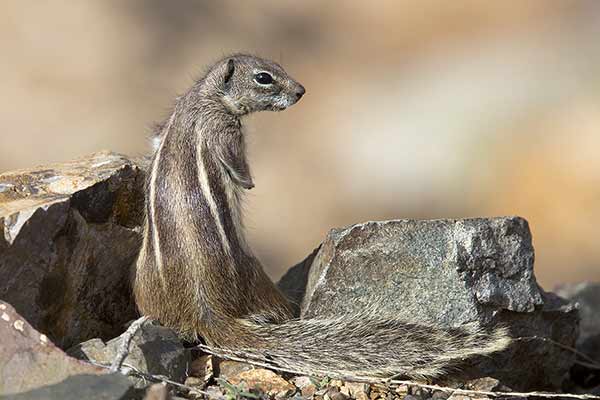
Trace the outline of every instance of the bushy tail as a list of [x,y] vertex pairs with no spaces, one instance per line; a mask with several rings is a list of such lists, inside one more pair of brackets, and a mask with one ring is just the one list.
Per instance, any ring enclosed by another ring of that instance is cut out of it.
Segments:
[[251,320],[237,320],[229,328],[235,331],[235,342],[224,346],[226,350],[252,358],[270,362],[287,369],[304,374],[346,377],[388,377],[400,375],[415,379],[439,376],[467,358],[479,355],[485,355],[505,349],[511,343],[506,328],[483,329],[476,324],[468,324],[458,328],[442,328],[394,320],[357,316],[347,318],[292,320],[279,324],[269,324]]

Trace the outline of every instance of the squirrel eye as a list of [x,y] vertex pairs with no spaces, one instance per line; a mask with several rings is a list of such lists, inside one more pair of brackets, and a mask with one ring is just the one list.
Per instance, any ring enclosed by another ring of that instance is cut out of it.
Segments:
[[270,74],[265,72],[260,72],[262,73],[259,73],[254,76],[254,80],[259,84],[264,85],[268,85],[273,83],[273,78]]

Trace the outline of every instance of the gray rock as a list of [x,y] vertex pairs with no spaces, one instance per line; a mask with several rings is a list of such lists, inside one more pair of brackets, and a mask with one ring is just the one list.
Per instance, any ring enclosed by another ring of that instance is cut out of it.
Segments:
[[27,392],[19,394],[3,397],[7,400],[80,400],[84,399],[107,400],[127,400],[137,398],[135,392],[127,378],[120,374],[107,374],[105,375],[78,375],[72,376],[59,383],[47,386]]
[[484,377],[469,381],[464,384],[464,388],[469,390],[482,391],[502,391],[506,392],[510,391],[510,388],[506,387],[498,380],[494,378],[488,377]]
[[[181,341],[173,330],[149,321],[143,324],[133,337],[129,347],[129,353],[124,361],[124,365],[129,365],[140,371],[154,375],[165,376],[174,381],[184,383],[188,368],[191,363],[190,352],[185,349]],[[78,358],[104,364],[110,364],[114,359],[120,345],[122,336],[118,336],[105,344],[102,340],[94,339],[84,342],[68,350],[68,354]],[[135,377],[131,377],[137,388],[145,387],[150,383]]]
[[237,375],[243,372],[251,370],[255,368],[254,366],[246,363],[235,361],[228,360],[224,360],[219,362],[218,367],[218,372],[219,378],[223,379],[228,380]]
[[156,383],[151,385],[147,390],[143,400],[172,400],[169,391],[168,386],[164,383]]
[[581,345],[589,339],[600,335],[600,282],[596,283],[592,282],[580,282],[582,283],[560,285],[556,290],[557,295],[576,303],[578,307],[581,320],[580,325],[580,333],[577,342],[578,346]]
[[[360,312],[366,308],[376,306],[381,314],[444,326],[458,326],[475,320],[488,327],[500,323],[510,326],[512,337],[533,337],[548,338],[563,345],[572,346],[577,335],[577,311],[567,302],[540,289],[533,274],[534,253],[527,221],[517,217],[424,221],[404,220],[369,222],[331,231],[318,251],[283,277],[279,284],[286,294],[299,302],[301,317],[321,317]],[[504,353],[466,365],[464,374],[469,378],[491,376],[516,389],[545,388],[558,388],[573,362],[573,354],[554,344],[537,340],[519,340]]]
[[590,385],[597,385],[600,380],[600,369],[592,365],[600,365],[600,283],[586,282],[574,284],[564,284],[557,288],[557,293],[561,296],[570,300],[576,303],[581,317],[580,326],[580,334],[577,340],[576,347],[578,351],[587,357],[579,357],[580,362],[571,369],[570,375],[572,380],[576,383],[581,386],[581,389],[587,391]]
[[38,388],[44,385],[49,385],[57,383],[72,375],[81,374],[105,374],[106,370],[102,369],[68,356],[51,342],[47,337],[36,330],[8,303],[0,301],[0,395],[15,394]]
[[438,390],[432,394],[431,400],[445,400],[449,398],[450,397],[450,393]]
[[118,154],[102,152],[71,162],[0,174],[0,290],[0,298],[7,300],[34,326],[45,333],[60,347],[67,348],[91,337],[112,338],[123,330],[123,324],[136,317],[129,286],[129,269],[137,254],[141,235],[139,231],[143,208],[143,173],[133,162]]

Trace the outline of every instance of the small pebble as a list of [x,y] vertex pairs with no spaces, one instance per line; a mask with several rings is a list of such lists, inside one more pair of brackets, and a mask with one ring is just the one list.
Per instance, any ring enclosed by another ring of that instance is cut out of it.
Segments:
[[335,388],[330,388],[327,393],[326,396],[328,395],[328,397],[332,400],[346,400],[350,397],[342,393],[338,390]]
[[450,393],[438,390],[434,392],[431,398],[434,400],[444,400],[448,399],[449,396],[450,398]]
[[420,400],[419,398],[413,395],[407,394],[409,395],[404,396],[403,400]]
[[24,330],[24,322],[21,320],[16,320],[13,325],[15,329],[21,332],[25,331]]
[[405,395],[408,394],[409,390],[409,389],[407,385],[399,385],[395,390],[396,393],[401,395]]

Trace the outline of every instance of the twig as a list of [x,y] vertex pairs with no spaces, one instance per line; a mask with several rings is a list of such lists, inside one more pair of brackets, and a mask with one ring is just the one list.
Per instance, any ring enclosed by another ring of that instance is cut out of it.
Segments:
[[[179,383],[163,377],[146,373],[131,365],[124,363],[123,362],[119,370],[121,372],[125,372],[122,370],[123,366],[127,367],[130,371],[126,371],[125,375],[134,375],[144,379],[146,379],[157,382],[163,382],[183,390],[190,393],[195,394],[209,396],[210,393]],[[102,368],[107,369],[111,372],[113,367],[106,364],[99,363],[92,361],[86,361],[89,363]]]
[[115,372],[120,371],[122,365],[125,359],[129,353],[129,348],[131,341],[136,333],[140,328],[142,324],[148,320],[148,317],[145,316],[138,319],[131,324],[122,336],[121,342],[118,348],[117,353],[110,367],[110,372]]
[[593,359],[589,356],[583,353],[572,347],[563,344],[548,338],[536,336],[532,336],[528,337],[522,337],[514,338],[513,341],[517,341],[538,340],[552,344],[565,350],[567,350],[582,358],[588,362],[584,362],[576,360],[575,359],[575,363],[579,364],[586,367],[593,369],[600,369],[600,363]]
[[[529,392],[497,392],[460,389],[421,383],[408,380],[384,379],[356,376],[339,377],[343,380],[375,384],[402,385],[406,385],[441,391],[453,394],[476,395],[483,395],[493,397],[514,397],[525,398],[532,397],[555,398],[569,398],[589,400],[600,400],[600,396],[585,394],[555,393],[550,393],[537,391]],[[210,354],[226,359],[234,361],[242,362],[283,372],[299,375],[304,375],[306,372],[282,368],[269,362],[263,361],[257,361],[251,357],[240,356],[241,352],[234,352],[223,349],[218,349],[203,345],[198,345],[197,347]]]

